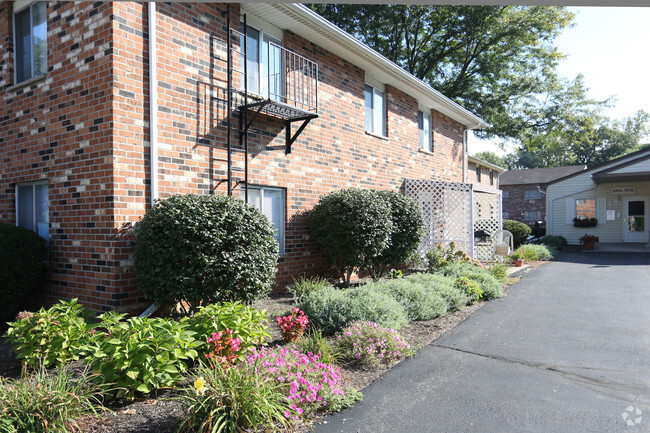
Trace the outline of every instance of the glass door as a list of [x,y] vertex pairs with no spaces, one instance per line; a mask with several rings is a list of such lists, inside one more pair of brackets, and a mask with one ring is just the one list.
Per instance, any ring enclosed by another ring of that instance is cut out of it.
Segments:
[[647,200],[635,197],[631,197],[629,198],[625,198],[623,203],[624,209],[623,215],[624,233],[624,242],[648,242],[647,211]]

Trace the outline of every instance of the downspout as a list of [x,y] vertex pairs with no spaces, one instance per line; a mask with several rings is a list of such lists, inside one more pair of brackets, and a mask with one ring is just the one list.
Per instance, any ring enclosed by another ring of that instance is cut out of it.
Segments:
[[467,159],[467,137],[468,131],[466,128],[463,135],[463,164],[462,179],[462,183],[466,183],[466,175],[468,162]]
[[158,120],[157,109],[158,105],[157,100],[157,53],[156,46],[157,40],[156,17],[156,2],[148,2],[148,9],[149,27],[148,31],[149,37],[149,87],[150,95],[149,102],[150,120],[149,124],[150,130],[150,146],[151,206],[153,206],[155,202],[159,197],[158,169]]
[[[151,206],[153,206],[159,197],[158,174],[158,137],[157,94],[157,61],[156,44],[157,40],[156,25],[156,6],[155,2],[148,2],[148,13],[149,55],[149,89],[150,93],[149,100],[150,153],[150,170]],[[153,303],[138,317],[148,317],[160,308],[157,303]]]

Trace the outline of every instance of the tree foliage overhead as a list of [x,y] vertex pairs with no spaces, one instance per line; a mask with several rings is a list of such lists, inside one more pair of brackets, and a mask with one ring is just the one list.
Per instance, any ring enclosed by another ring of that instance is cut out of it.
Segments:
[[313,4],[311,8],[409,72],[492,124],[488,129],[478,132],[479,137],[517,143],[517,150],[506,158],[505,165],[512,169],[582,164],[593,166],[637,149],[647,130],[648,115],[642,111],[623,121],[610,121],[602,111],[612,104],[611,100],[599,101],[588,98],[582,75],[571,80],[558,76],[557,64],[564,56],[553,43],[563,29],[572,26],[574,15],[564,7],[528,6],[480,6],[356,4]]
[[574,15],[562,7],[512,6],[387,5],[340,4],[319,4],[310,6],[315,11],[458,103],[494,125],[484,135],[518,139],[524,125],[539,123],[530,115],[539,112],[533,108],[539,106],[539,96],[548,93],[549,89],[559,83],[555,78],[555,68],[562,55],[552,43],[560,31],[571,24]]

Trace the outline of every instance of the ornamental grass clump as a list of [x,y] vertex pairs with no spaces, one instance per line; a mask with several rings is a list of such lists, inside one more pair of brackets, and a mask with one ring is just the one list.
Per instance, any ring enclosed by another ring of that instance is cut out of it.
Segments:
[[178,431],[187,432],[210,433],[214,432],[233,433],[247,431],[285,431],[290,422],[285,415],[289,408],[282,386],[269,380],[244,363],[227,369],[219,363],[209,366],[201,364],[189,378],[192,385],[184,389],[180,400],[188,412]]
[[370,322],[355,322],[343,330],[341,335],[337,337],[338,342],[342,349],[346,351],[348,360],[372,367],[377,367],[382,364],[387,365],[391,365],[413,353],[410,344],[396,331],[392,329],[382,327],[376,323]]
[[304,354],[285,346],[269,348],[263,347],[248,357],[245,363],[254,369],[255,373],[271,381],[280,385],[289,406],[285,411],[286,418],[297,419],[320,410],[323,411],[328,410],[330,406],[338,406],[345,398],[340,370],[329,364],[321,362],[318,355],[312,353]]
[[49,373],[41,366],[33,372],[29,372],[25,369],[20,379],[6,379],[0,376],[0,432],[27,432],[34,433],[49,432],[54,433],[74,431],[81,431],[75,420],[82,417],[96,414],[98,410],[102,408],[100,390],[94,383],[93,376],[86,370],[74,372],[66,366],[60,368],[53,373]]

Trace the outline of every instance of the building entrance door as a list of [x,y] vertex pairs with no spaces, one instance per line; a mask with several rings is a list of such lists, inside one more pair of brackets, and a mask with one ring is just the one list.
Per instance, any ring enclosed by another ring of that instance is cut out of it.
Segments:
[[623,229],[624,233],[623,237],[625,242],[648,242],[648,222],[647,218],[648,214],[648,200],[644,197],[625,197],[623,204]]

